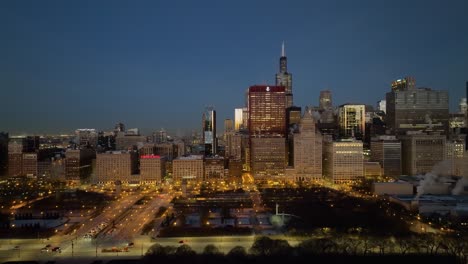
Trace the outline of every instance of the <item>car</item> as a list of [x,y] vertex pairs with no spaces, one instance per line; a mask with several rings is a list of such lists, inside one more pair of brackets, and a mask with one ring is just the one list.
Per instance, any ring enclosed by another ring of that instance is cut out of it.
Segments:
[[130,242],[126,245],[131,248],[132,247],[134,247],[134,243],[132,242]]
[[184,240],[181,240],[177,243],[182,244],[184,243]]
[[44,252],[49,252],[50,251],[50,247],[43,247],[45,248],[41,248],[41,253]]
[[53,249],[52,247],[52,252],[61,253],[61,248],[59,247],[54,247]]
[[12,248],[14,250],[20,250],[20,246],[18,245]]

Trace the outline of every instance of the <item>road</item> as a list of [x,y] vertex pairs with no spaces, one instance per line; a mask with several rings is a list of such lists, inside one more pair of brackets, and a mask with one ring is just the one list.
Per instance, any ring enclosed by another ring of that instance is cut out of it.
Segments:
[[[79,240],[74,246],[73,255],[71,246],[63,247],[62,253],[41,253],[40,250],[43,246],[40,240],[36,239],[25,240],[13,240],[10,247],[1,246],[0,250],[0,263],[7,261],[29,260],[46,261],[52,260],[61,263],[71,263],[74,259],[77,263],[80,261],[100,259],[133,258],[138,258],[145,254],[150,246],[156,243],[166,246],[172,246],[177,247],[183,244],[189,245],[196,252],[201,253],[206,246],[212,244],[219,248],[220,252],[228,253],[234,246],[242,246],[248,250],[254,241],[256,236],[227,236],[205,237],[186,237],[158,238],[152,242],[148,236],[134,236],[134,240],[135,246],[127,252],[117,252],[103,253],[99,244],[96,251],[96,245],[88,241]],[[281,236],[273,238],[287,239],[290,244],[294,246],[301,242],[305,238],[286,237]],[[20,250],[12,250],[13,245],[20,245]],[[2,241],[0,243],[9,245],[8,240]],[[184,243],[179,242],[184,240]]]

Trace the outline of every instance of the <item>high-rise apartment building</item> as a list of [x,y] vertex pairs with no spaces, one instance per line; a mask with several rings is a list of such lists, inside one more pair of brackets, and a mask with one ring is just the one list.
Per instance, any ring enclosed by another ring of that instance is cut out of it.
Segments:
[[286,125],[286,107],[285,86],[277,86],[257,85],[249,87],[249,131],[250,135],[280,135],[285,136],[287,132]]
[[434,167],[446,158],[446,136],[438,133],[426,133],[419,131],[409,132],[405,135],[398,136],[402,143],[402,172],[406,175],[413,175],[424,174],[432,171]]
[[370,145],[371,151],[371,161],[379,162],[382,169],[383,176],[396,178],[402,175],[402,171],[401,148],[401,142],[394,136],[389,136],[385,135],[372,138]]
[[216,122],[216,112],[213,107],[206,107],[202,117],[203,140],[205,149],[205,155],[208,156],[212,156],[217,154],[217,145]]
[[306,110],[303,117],[301,119],[299,125],[299,133],[293,134],[294,152],[294,168],[296,180],[313,180],[322,178],[322,135],[316,131],[315,122],[311,110]]
[[354,137],[360,139],[364,138],[365,134],[366,115],[365,114],[365,105],[346,104],[339,106],[338,116],[339,124],[340,136],[346,138]]
[[401,80],[398,80],[392,83],[392,91],[386,94],[386,119],[387,127],[393,132],[399,134],[403,134],[407,131],[414,131],[427,129],[440,131],[446,134],[448,133],[449,109],[448,92],[444,90],[433,90],[429,88],[415,88],[415,84],[414,79],[409,78]]
[[292,80],[292,74],[288,72],[287,67],[287,58],[285,54],[285,50],[284,41],[282,45],[282,50],[280,60],[280,64],[279,73],[277,73],[275,77],[276,81],[276,86],[284,86],[285,88],[285,96],[286,102],[285,106],[288,107],[294,106],[293,105]]
[[336,183],[351,181],[364,176],[363,163],[363,142],[352,139],[342,139],[338,141],[325,140],[323,146],[323,171],[325,176],[331,179]]

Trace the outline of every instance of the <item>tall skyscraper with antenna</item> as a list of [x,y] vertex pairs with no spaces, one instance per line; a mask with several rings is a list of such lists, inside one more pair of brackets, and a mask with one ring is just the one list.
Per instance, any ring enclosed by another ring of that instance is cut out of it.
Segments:
[[280,60],[280,66],[279,71],[276,75],[276,86],[285,86],[286,102],[286,107],[290,107],[293,106],[292,82],[292,74],[287,71],[287,58],[285,54],[285,46],[283,41],[282,46],[282,48]]

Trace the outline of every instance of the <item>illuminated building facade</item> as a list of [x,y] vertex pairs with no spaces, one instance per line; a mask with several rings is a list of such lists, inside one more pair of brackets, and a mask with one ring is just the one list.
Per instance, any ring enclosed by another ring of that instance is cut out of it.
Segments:
[[204,159],[202,155],[190,155],[192,156],[180,157],[172,161],[173,171],[173,178],[175,181],[190,180],[198,181],[202,181],[204,177]]
[[257,179],[264,179],[273,178],[285,175],[285,170],[287,162],[286,155],[286,143],[284,137],[264,137],[258,136],[256,137],[251,137],[250,139],[251,145],[250,152],[250,168],[253,176]]
[[132,151],[114,151],[112,152],[100,153],[96,155],[96,182],[102,183],[120,181],[123,183],[127,183],[134,182],[134,177],[139,181],[138,176],[134,176],[137,172],[138,166],[138,156],[136,152]]
[[88,148],[83,148],[81,149],[67,149],[65,153],[65,179],[68,181],[80,182],[80,178],[81,179],[87,178],[91,174],[92,168],[92,160],[96,157],[96,153],[94,149]]
[[363,161],[363,142],[352,139],[343,139],[338,141],[325,140],[323,146],[323,171],[325,176],[331,179],[336,183],[346,182],[356,180],[364,176]]
[[381,136],[372,138],[370,145],[371,151],[371,161],[379,162],[382,168],[383,176],[396,178],[402,175],[401,152],[401,141],[397,140],[395,136]]
[[360,139],[364,138],[365,134],[366,115],[365,114],[365,105],[344,104],[339,107],[338,116],[340,136],[346,138],[354,137]]
[[256,85],[249,88],[249,131],[250,135],[278,135],[285,136],[287,132],[286,125],[286,106],[285,87],[279,86]]
[[140,183],[152,184],[155,183],[160,183],[165,174],[165,158],[158,155],[140,155]]
[[305,180],[322,179],[322,137],[320,133],[316,132],[315,121],[312,115],[312,111],[306,110],[303,117],[301,118],[299,126],[299,133],[293,134],[294,150],[294,167],[296,178],[296,180]]
[[244,115],[243,112],[244,111],[243,108],[235,108],[235,110],[234,127],[235,131],[241,131],[239,130],[244,129],[243,116]]
[[407,131],[414,131],[428,129],[440,131],[446,134],[448,133],[449,113],[449,107],[448,92],[444,90],[433,90],[429,88],[415,88],[414,81],[407,81],[403,84],[396,85],[392,82],[392,91],[386,94],[386,119],[387,127],[394,133],[399,134],[403,134]]
[[214,180],[220,180],[224,178],[225,176],[225,162],[224,158],[220,157],[208,157],[210,158],[205,158],[204,163],[204,179],[205,181]]

